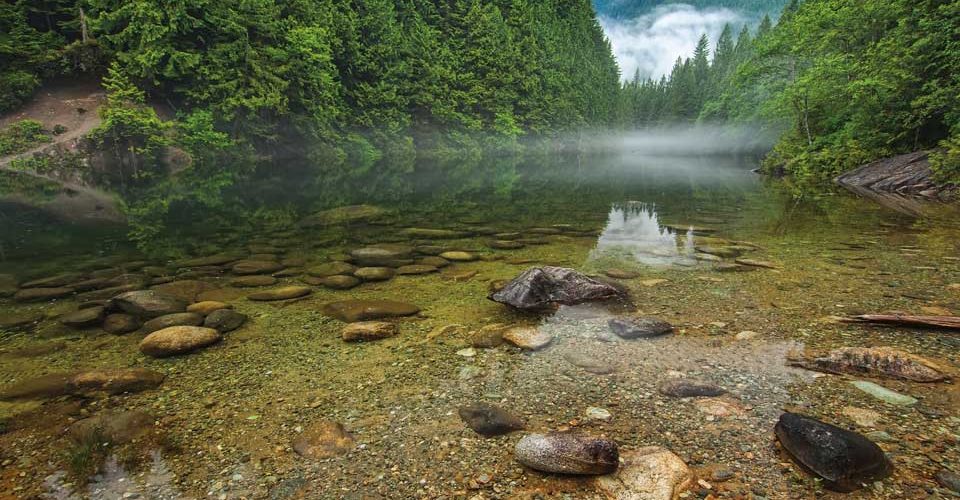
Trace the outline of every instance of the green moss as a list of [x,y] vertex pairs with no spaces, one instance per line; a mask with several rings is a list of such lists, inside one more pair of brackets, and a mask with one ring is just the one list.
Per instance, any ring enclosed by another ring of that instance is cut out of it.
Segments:
[[51,141],[51,136],[43,128],[42,124],[34,120],[21,120],[10,125],[0,131],[0,156],[15,154],[30,150],[35,147]]

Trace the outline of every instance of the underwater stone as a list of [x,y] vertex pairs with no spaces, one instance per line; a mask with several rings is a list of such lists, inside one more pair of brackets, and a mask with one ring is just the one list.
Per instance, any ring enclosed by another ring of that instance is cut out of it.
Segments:
[[133,332],[140,328],[141,322],[133,315],[122,313],[115,313],[107,316],[104,320],[102,327],[109,334],[120,335]]
[[695,475],[683,460],[672,452],[662,447],[650,446],[623,453],[620,457],[622,464],[616,474],[597,478],[597,486],[606,498],[628,500],[673,500],[694,485]]
[[176,313],[162,316],[149,320],[143,324],[143,331],[148,334],[156,331],[175,326],[200,326],[204,321],[204,317],[200,314],[188,312]]
[[890,404],[898,406],[910,406],[917,403],[917,399],[888,389],[872,382],[858,380],[849,382],[862,391]]
[[666,322],[655,318],[641,317],[622,317],[610,319],[608,323],[609,328],[618,336],[625,339],[647,338],[656,337],[668,334],[673,331],[673,326]]
[[303,297],[311,294],[313,292],[310,288],[302,286],[287,286],[248,295],[248,299],[255,301],[276,301],[293,299]]
[[81,280],[84,276],[79,273],[66,273],[31,281],[21,284],[21,288],[59,288]]
[[368,321],[396,317],[411,316],[420,312],[420,308],[414,305],[402,302],[390,300],[348,300],[326,304],[323,308],[323,314],[350,323],[362,321]]
[[339,207],[318,212],[306,217],[299,222],[302,227],[315,227],[331,225],[347,224],[379,218],[388,213],[387,210],[377,206],[365,205],[358,205]]
[[251,288],[275,285],[279,281],[275,277],[263,275],[254,275],[252,276],[244,276],[236,278],[230,281],[231,286],[239,288]]
[[121,294],[110,300],[111,309],[119,309],[129,314],[142,318],[152,318],[185,311],[187,302],[152,290],[140,290]]
[[792,458],[807,469],[823,479],[827,488],[842,492],[854,491],[864,484],[885,478],[891,474],[893,466],[879,447],[864,436],[805,416],[787,412],[781,416],[774,430],[777,438]]
[[668,380],[661,383],[658,389],[660,393],[672,397],[684,398],[691,397],[712,397],[719,396],[728,392],[721,387],[705,381],[691,379],[679,378]]
[[202,294],[216,289],[214,285],[203,281],[195,280],[178,280],[167,283],[152,286],[151,289],[162,294],[179,299],[189,304],[195,302],[198,296]]
[[502,333],[503,340],[521,349],[533,351],[543,349],[553,342],[553,337],[547,333],[541,331],[535,327],[518,326],[510,328]]
[[323,278],[304,279],[303,281],[306,283],[336,290],[344,290],[351,289],[361,284],[361,280],[353,276],[336,275]]
[[608,474],[616,471],[619,465],[619,452],[617,444],[611,440],[572,433],[551,433],[547,434],[531,434],[523,437],[515,446],[515,458],[525,466],[544,472],[577,475],[595,475]]
[[243,325],[247,321],[248,317],[231,309],[220,309],[210,313],[203,321],[203,326],[209,328],[215,329],[221,333],[226,333],[235,330]]
[[386,267],[364,267],[358,269],[354,272],[354,276],[362,280],[372,282],[387,281],[393,278],[396,272],[392,268]]
[[600,375],[610,374],[616,372],[616,367],[606,360],[592,356],[583,352],[574,350],[564,353],[564,359],[571,364],[580,368],[589,373]]
[[335,261],[311,267],[307,270],[307,274],[314,277],[321,278],[340,275],[351,275],[357,268],[350,264],[343,262],[337,262]]
[[80,329],[92,327],[101,324],[105,315],[105,308],[101,306],[87,308],[65,314],[59,318],[60,323],[66,326],[73,328]]
[[216,329],[194,326],[174,326],[153,332],[142,340],[139,347],[141,352],[149,356],[161,358],[188,353],[218,342],[223,338]]
[[299,436],[293,442],[293,448],[296,453],[305,458],[312,459],[322,459],[329,458],[349,452],[354,446],[354,440],[352,436],[340,423],[329,421],[321,421],[311,425]]
[[417,239],[456,239],[465,238],[471,234],[463,231],[440,229],[414,228],[408,228],[400,231],[400,234],[407,237]]
[[133,369],[101,370],[93,370],[82,372],[55,373],[21,381],[0,392],[0,400],[47,399],[67,395],[89,395],[99,393],[115,395],[127,392],[132,393],[154,388],[160,385],[165,377],[162,373],[140,368]]
[[412,260],[414,249],[410,246],[390,244],[381,244],[353,250],[350,255],[355,264],[368,267],[399,267],[404,265],[413,264]]
[[391,337],[398,334],[399,330],[396,324],[384,322],[369,321],[371,322],[360,322],[348,324],[341,332],[342,339],[347,342],[362,342],[379,340]]
[[412,265],[402,266],[396,270],[396,274],[401,275],[418,275],[434,273],[440,271],[437,267],[430,265],[421,264]]
[[466,425],[479,434],[486,437],[493,437],[525,429],[525,424],[521,419],[495,406],[483,403],[475,403],[458,409],[458,413],[461,419]]
[[58,287],[56,288],[23,288],[14,294],[14,300],[20,302],[38,302],[66,297],[76,292],[73,288]]
[[232,305],[217,301],[203,301],[192,304],[187,307],[187,312],[194,312],[205,316],[215,311],[223,309],[233,309]]
[[586,276],[572,269],[554,267],[530,268],[500,290],[489,295],[488,299],[523,310],[534,310],[543,309],[556,304],[573,305],[585,302],[622,298],[626,295],[616,288]]
[[470,262],[478,260],[478,257],[472,253],[460,251],[450,251],[444,252],[438,256],[449,261],[458,262]]
[[242,260],[234,263],[231,269],[234,274],[241,275],[268,274],[282,270],[284,266],[278,262],[272,261]]

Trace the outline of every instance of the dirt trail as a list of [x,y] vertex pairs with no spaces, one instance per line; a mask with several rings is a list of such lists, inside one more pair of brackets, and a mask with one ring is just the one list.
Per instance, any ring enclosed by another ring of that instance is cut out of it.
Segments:
[[[52,142],[46,143],[21,153],[0,157],[0,170],[55,183],[64,188],[64,192],[46,205],[51,211],[68,219],[84,219],[120,221],[124,218],[117,208],[114,196],[104,191],[69,180],[29,170],[17,169],[10,166],[16,160],[30,157],[53,148],[75,152],[79,140],[93,131],[101,122],[98,111],[105,99],[104,91],[94,82],[82,82],[53,86],[43,89],[26,105],[14,112],[0,117],[0,128],[21,120],[29,119],[40,121],[48,131],[59,124],[67,128],[66,132],[54,137]],[[7,201],[27,203],[27,199],[15,193],[6,197]]]

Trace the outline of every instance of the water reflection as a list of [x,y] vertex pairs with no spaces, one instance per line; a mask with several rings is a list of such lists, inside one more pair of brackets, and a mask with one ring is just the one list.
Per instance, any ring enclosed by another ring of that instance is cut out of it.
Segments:
[[630,258],[641,264],[660,267],[675,265],[694,266],[692,229],[682,239],[674,227],[664,224],[658,213],[656,204],[633,201],[624,204],[613,204],[606,225],[589,258],[597,259],[607,256],[623,259]]

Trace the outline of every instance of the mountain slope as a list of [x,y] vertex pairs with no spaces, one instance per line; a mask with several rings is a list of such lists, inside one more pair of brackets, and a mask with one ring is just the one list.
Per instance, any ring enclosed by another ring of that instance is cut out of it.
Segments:
[[764,13],[773,16],[779,13],[786,4],[788,0],[594,0],[594,4],[599,15],[606,17],[618,19],[630,19],[650,13],[659,6],[674,4],[688,4],[699,9],[716,8],[725,8],[743,13],[749,17],[761,17]]

